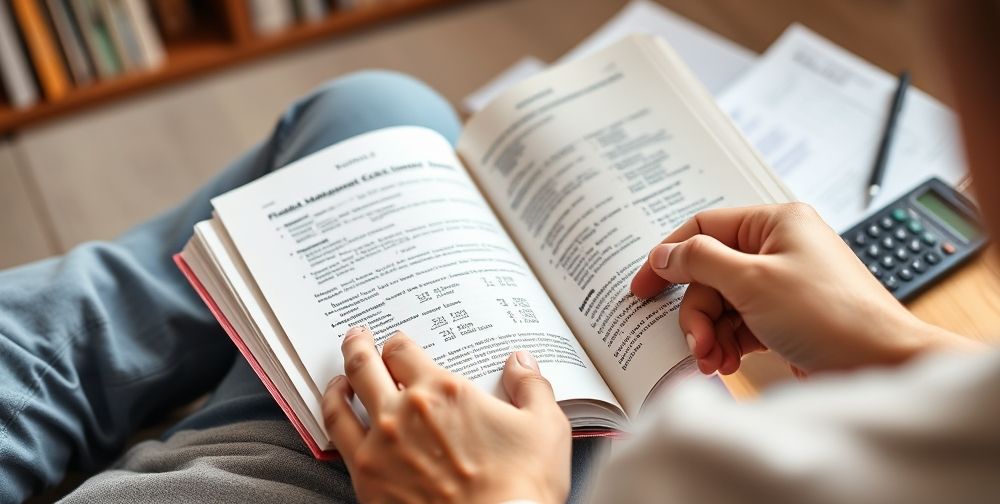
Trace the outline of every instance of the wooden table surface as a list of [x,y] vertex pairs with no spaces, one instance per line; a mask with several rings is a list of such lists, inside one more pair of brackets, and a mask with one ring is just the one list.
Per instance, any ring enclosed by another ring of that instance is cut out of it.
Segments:
[[[907,69],[911,71],[915,85],[946,103],[951,103],[946,80],[941,68],[935,62],[935,48],[924,21],[913,9],[913,2],[893,0],[661,0],[669,8],[758,52],[763,52],[791,22],[801,23],[843,47],[892,73]],[[978,340],[1000,341],[1000,261],[995,247],[991,247],[907,305],[910,310],[924,320]],[[746,361],[745,370],[724,380],[736,396],[751,396],[769,383],[791,377],[783,363],[773,356],[759,355]]]

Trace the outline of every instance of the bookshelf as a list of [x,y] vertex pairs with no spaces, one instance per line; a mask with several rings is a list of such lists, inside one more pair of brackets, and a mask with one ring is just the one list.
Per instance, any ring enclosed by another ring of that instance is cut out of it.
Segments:
[[255,35],[246,0],[212,0],[215,14],[212,18],[200,22],[198,29],[183,38],[165,41],[166,60],[157,70],[135,71],[71,89],[67,95],[52,102],[43,98],[30,107],[18,109],[5,102],[0,102],[0,134],[9,134],[30,125],[156,87],[179,81],[292,48],[446,5],[470,1],[466,0],[392,0],[360,5],[347,9],[332,9],[323,19],[309,22],[300,21],[276,34]]

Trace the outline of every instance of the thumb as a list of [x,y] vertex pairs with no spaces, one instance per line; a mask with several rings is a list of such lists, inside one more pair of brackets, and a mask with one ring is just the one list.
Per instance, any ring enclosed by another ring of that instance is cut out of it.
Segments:
[[739,293],[744,287],[740,280],[759,258],[753,254],[747,254],[733,249],[708,235],[697,235],[678,243],[663,243],[653,248],[649,255],[647,263],[655,275],[671,283],[684,284],[695,282],[709,286],[728,298]]
[[541,374],[537,362],[529,352],[521,350],[514,353],[508,358],[503,371],[502,380],[506,392],[512,403],[516,407],[524,409],[538,409],[555,405],[554,395],[550,383]]

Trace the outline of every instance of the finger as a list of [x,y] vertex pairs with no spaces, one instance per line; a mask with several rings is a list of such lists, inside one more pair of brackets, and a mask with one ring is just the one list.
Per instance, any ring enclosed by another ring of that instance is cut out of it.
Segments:
[[651,267],[648,258],[647,259],[633,277],[630,286],[632,294],[642,299],[646,299],[654,297],[671,285],[671,283],[658,275]]
[[763,262],[766,258],[751,254],[746,254],[733,249],[712,237],[704,235],[698,235],[679,243],[658,245],[651,252],[647,262],[658,276],[671,283],[688,283],[695,282],[704,284],[714,289],[737,306],[752,291],[754,286],[742,280]]
[[692,283],[688,287],[681,302],[679,313],[679,325],[686,338],[689,334],[695,344],[688,343],[693,356],[699,358],[707,356],[713,345],[715,339],[714,320],[720,317],[723,312],[722,298],[717,291],[707,286],[697,283]]
[[410,386],[422,377],[427,377],[442,370],[426,353],[418,344],[401,331],[397,331],[384,345],[382,351],[382,358],[391,375],[396,382],[406,386]]
[[719,373],[725,375],[731,374],[738,370],[741,362],[741,354],[735,339],[735,329],[741,325],[741,321],[737,315],[727,313],[716,322],[715,331],[717,342],[722,351],[723,356],[718,368]]
[[[732,285],[732,278],[737,278],[758,256],[737,251],[716,239],[706,235],[697,235],[681,242],[659,244],[651,250],[646,261],[632,279],[631,290],[637,297],[644,298],[653,297],[672,284],[698,282],[708,285],[718,290],[723,286]],[[726,296],[731,294],[722,290]]]
[[755,352],[766,351],[767,347],[761,342],[745,324],[744,324],[737,329],[735,334],[737,343],[743,356]]
[[374,337],[367,328],[359,327],[353,327],[346,333],[342,348],[344,359],[345,372],[352,388],[367,410],[373,415],[392,397],[399,393],[394,382],[374,345]]
[[699,370],[704,374],[710,374],[716,372],[721,364],[724,355],[721,347],[717,342],[713,342],[713,345],[706,356],[697,360]]
[[327,434],[348,465],[352,464],[355,452],[365,436],[365,430],[357,416],[351,407],[350,402],[353,392],[347,379],[342,376],[337,376],[330,383],[325,391],[322,403],[322,413]]
[[[731,248],[752,254],[759,252],[763,239],[774,220],[775,216],[783,212],[788,213],[790,205],[765,205],[749,207],[714,209],[700,212],[680,226],[663,240],[661,244],[678,243],[699,235],[706,235]],[[633,294],[641,298],[653,297],[670,285],[671,281],[657,274],[648,259],[633,278],[631,286]]]
[[530,353],[522,350],[516,352],[509,357],[505,365],[502,378],[503,384],[508,396],[515,407],[525,409],[540,410],[544,408],[556,406],[555,400],[551,385],[541,374],[538,363]]

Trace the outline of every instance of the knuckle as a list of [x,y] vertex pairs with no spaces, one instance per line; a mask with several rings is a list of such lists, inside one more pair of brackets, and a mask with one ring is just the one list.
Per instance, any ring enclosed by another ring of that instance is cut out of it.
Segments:
[[370,353],[364,351],[360,351],[352,354],[345,363],[345,371],[347,375],[355,375],[371,362],[372,358]]
[[342,417],[342,410],[335,405],[326,406],[334,401],[327,401],[324,403],[323,416],[324,423],[327,429],[333,428]]
[[818,214],[814,208],[810,205],[802,202],[797,201],[784,204],[782,209],[786,216],[794,218],[812,218],[817,216]]
[[383,415],[375,423],[375,427],[383,438],[394,442],[400,440],[400,429],[398,420],[394,416],[388,415]]
[[353,463],[355,469],[361,473],[371,475],[377,473],[378,463],[378,458],[371,450],[362,448],[355,453]]
[[429,411],[432,403],[432,398],[430,393],[422,389],[414,387],[407,390],[405,402],[409,407],[418,411],[424,413]]
[[465,381],[456,376],[452,375],[446,375],[438,380],[437,384],[438,388],[446,397],[455,398],[459,396],[463,389],[465,384]]
[[331,429],[339,422],[344,419],[344,414],[353,414],[353,411],[349,410],[347,402],[342,396],[330,394],[324,398],[321,406],[321,410],[324,424],[327,429]]
[[384,345],[382,353],[383,359],[388,359],[399,352],[410,349],[414,346],[414,342],[400,332],[388,339]]
[[533,388],[537,387],[541,388],[543,387],[551,391],[551,385],[549,381],[539,374],[531,374],[520,377],[517,381],[519,387],[526,388]]
[[687,240],[686,246],[689,258],[691,255],[696,256],[705,253],[712,245],[713,239],[705,235],[695,235]]

